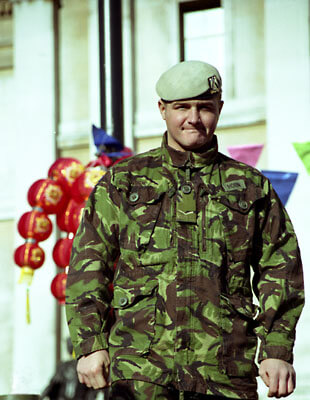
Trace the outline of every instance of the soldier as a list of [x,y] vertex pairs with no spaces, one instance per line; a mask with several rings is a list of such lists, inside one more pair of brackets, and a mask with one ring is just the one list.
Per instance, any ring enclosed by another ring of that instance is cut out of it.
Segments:
[[[297,241],[289,217],[268,180],[258,170],[218,153],[217,139],[214,133],[223,104],[221,97],[221,78],[214,66],[198,61],[187,61],[175,65],[161,76],[155,87],[159,96],[159,110],[167,128],[161,147],[122,161],[110,169],[96,186],[89,199],[74,242],[67,285],[67,317],[72,340],[78,360],[78,378],[89,387],[102,388],[112,384],[112,399],[258,399],[256,379],[258,371],[255,361],[258,337],[261,342],[258,356],[259,374],[269,389],[268,396],[285,397],[294,391],[295,383],[292,349],[295,337],[295,327],[304,303],[302,268]],[[259,307],[253,304],[253,291],[258,299]],[[113,296],[107,287],[113,281]],[[115,271],[113,265],[118,259]],[[113,313],[114,321],[109,318]]]

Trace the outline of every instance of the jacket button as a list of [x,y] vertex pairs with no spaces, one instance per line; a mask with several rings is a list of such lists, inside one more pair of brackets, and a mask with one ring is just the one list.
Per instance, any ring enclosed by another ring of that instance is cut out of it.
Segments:
[[119,306],[123,307],[128,303],[128,299],[125,297],[123,297],[119,299]]
[[192,189],[190,185],[186,184],[182,186],[181,189],[184,194],[188,194],[191,193]]
[[130,194],[129,199],[131,202],[136,202],[139,198],[139,194],[136,192],[134,192]]
[[239,203],[238,202],[240,208],[244,210],[248,208],[248,203],[245,201],[244,200],[240,200]]

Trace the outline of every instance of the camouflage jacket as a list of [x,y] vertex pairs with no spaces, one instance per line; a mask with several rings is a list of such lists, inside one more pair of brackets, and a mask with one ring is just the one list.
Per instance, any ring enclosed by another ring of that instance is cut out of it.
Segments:
[[[108,349],[111,359],[111,376],[113,381],[120,379],[137,379],[165,385],[173,384],[177,389],[244,399],[257,399],[256,381],[257,368],[254,362],[258,336],[261,341],[259,359],[278,358],[291,362],[296,323],[303,307],[303,284],[302,269],[298,246],[292,225],[286,212],[268,180],[256,169],[231,159],[218,152],[216,136],[211,147],[205,154],[175,151],[166,145],[166,136],[161,147],[125,160],[112,167],[94,189],[85,208],[81,224],[75,238],[67,283],[67,317],[71,336],[77,357],[101,349]],[[259,300],[259,307],[253,304],[253,291]],[[113,281],[114,295],[107,286]]]

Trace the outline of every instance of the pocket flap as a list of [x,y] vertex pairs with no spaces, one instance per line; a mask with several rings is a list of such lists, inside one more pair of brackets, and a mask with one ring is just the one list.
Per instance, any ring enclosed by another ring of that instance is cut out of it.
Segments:
[[142,203],[145,204],[152,204],[158,201],[161,196],[162,196],[164,192],[156,190],[154,187],[150,186],[132,186],[130,191],[127,194],[127,200],[129,204],[133,205]]
[[248,213],[251,208],[252,208],[253,204],[264,197],[263,191],[259,188],[255,188],[257,189],[253,192],[249,193],[248,191],[244,191],[239,193],[226,193],[219,196],[211,196],[215,199],[231,209],[239,212],[243,214]]
[[144,285],[135,286],[133,283],[132,287],[123,287],[115,285],[114,288],[112,303],[111,304],[113,308],[125,309],[126,308],[133,305],[143,299],[143,298],[152,296],[154,292],[158,285],[157,280],[147,281]]

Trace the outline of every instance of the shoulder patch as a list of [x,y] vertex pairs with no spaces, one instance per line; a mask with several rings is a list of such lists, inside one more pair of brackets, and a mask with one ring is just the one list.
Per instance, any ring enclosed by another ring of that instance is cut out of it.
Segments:
[[241,190],[246,189],[246,186],[244,180],[240,179],[241,180],[236,180],[228,182],[223,183],[223,186],[225,190],[226,191]]

